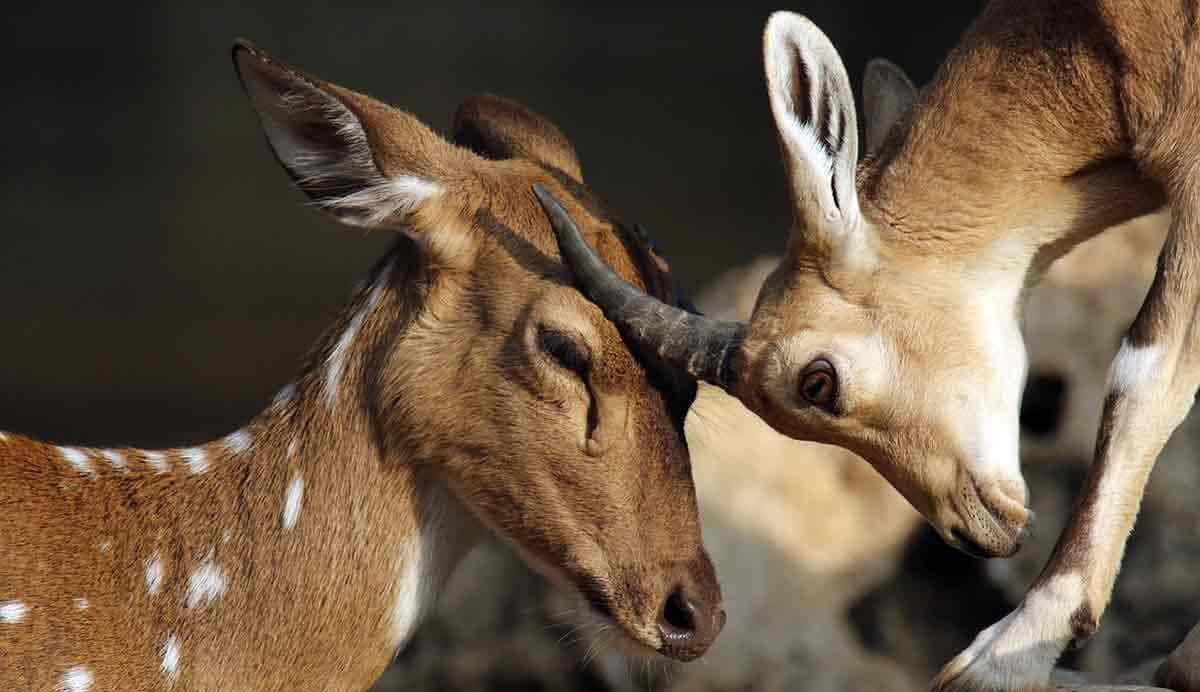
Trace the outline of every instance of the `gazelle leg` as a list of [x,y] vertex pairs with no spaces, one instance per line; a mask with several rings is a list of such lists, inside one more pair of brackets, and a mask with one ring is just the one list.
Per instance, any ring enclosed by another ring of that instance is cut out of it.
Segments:
[[1076,506],[1049,561],[1021,604],[1009,615],[979,635],[969,648],[949,663],[932,683],[935,690],[1025,690],[1045,687],[1055,662],[1069,645],[1082,643],[1094,632],[1109,601],[1127,539],[1133,527],[1144,489],[1157,455],[1192,406],[1200,379],[1200,247],[1200,204],[1178,205],[1151,290],[1111,367],[1107,395],[1093,463],[1087,475]]

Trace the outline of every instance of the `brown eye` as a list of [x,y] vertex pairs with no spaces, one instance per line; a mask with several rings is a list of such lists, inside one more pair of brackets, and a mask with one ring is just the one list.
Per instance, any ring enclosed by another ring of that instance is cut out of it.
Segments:
[[805,400],[826,410],[832,411],[837,397],[837,375],[831,363],[825,359],[818,359],[809,364],[801,375],[800,386],[800,391]]

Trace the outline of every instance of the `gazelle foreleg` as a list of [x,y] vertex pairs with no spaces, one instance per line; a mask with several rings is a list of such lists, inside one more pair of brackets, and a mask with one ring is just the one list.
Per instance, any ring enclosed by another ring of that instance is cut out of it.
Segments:
[[[1156,278],[1139,314],[1112,364],[1094,462],[1089,470],[1078,501],[1048,563],[1020,605],[1006,617],[980,634],[967,650],[950,662],[933,682],[934,690],[1023,690],[1044,687],[1056,661],[1068,646],[1086,641],[1096,629],[1108,603],[1128,537],[1131,533],[1149,474],[1162,447],[1190,410],[1200,381],[1200,251],[1200,204],[1176,204],[1170,232],[1160,258]],[[1175,199],[1193,201],[1189,194]]]

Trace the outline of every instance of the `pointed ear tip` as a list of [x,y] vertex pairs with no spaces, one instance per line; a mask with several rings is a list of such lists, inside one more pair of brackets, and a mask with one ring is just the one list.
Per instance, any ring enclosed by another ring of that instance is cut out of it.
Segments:
[[234,40],[231,50],[231,58],[236,71],[241,78],[244,66],[255,64],[269,64],[271,61],[270,57],[265,54],[252,42],[244,38],[239,38]]
[[868,61],[864,69],[864,82],[875,80],[882,81],[892,78],[910,86],[913,85],[912,81],[901,67],[892,61],[882,57],[874,57]]
[[768,18],[766,25],[766,30],[768,34],[774,33],[792,27],[801,27],[806,28],[815,26],[812,21],[805,16],[795,12],[784,10],[778,10],[771,13]]

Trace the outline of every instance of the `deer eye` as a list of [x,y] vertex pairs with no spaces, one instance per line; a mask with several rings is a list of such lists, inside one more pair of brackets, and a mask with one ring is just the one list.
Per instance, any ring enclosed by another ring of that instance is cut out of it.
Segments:
[[576,341],[562,332],[542,326],[538,330],[538,344],[540,349],[549,356],[561,367],[575,374],[582,379],[586,381],[590,368],[590,356],[586,349]]
[[836,371],[831,363],[823,358],[819,358],[808,365],[802,373],[800,379],[799,391],[806,401],[832,413],[836,403],[838,391],[838,384]]

